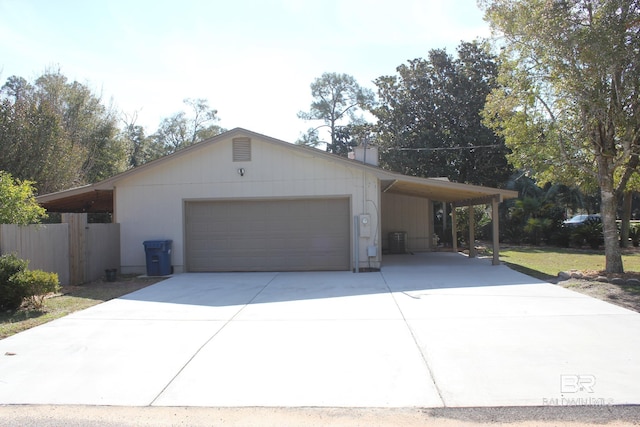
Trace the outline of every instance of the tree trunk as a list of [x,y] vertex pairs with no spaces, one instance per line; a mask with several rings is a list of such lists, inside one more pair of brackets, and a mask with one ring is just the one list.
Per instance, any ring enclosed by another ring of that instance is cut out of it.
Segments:
[[607,273],[622,273],[624,272],[616,222],[617,198],[614,189],[613,171],[614,167],[612,157],[603,154],[597,155],[598,171],[598,178],[600,186],[601,198],[601,213],[604,236],[605,256],[605,269]]
[[623,198],[623,210],[621,222],[621,235],[620,239],[621,243],[621,247],[625,248],[628,247],[630,225],[632,206],[632,201],[633,193],[630,191],[625,191]]

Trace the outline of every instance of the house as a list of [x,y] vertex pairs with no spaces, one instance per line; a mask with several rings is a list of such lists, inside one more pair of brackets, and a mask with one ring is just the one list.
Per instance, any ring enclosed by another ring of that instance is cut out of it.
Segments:
[[[146,260],[143,242],[149,240],[172,240],[171,262],[175,272],[337,270],[380,268],[385,252],[396,245],[395,238],[401,239],[401,249],[412,251],[434,251],[433,201],[446,202],[456,206],[492,203],[495,218],[499,202],[518,194],[507,190],[455,183],[440,179],[417,178],[383,170],[374,165],[377,156],[370,152],[368,162],[344,158],[312,148],[292,144],[240,128],[232,130],[98,183],[37,197],[42,206],[53,212],[113,212],[113,221],[120,224],[121,273],[144,273]],[[494,221],[494,240],[497,245],[497,221]],[[498,263],[496,246],[494,262]]]

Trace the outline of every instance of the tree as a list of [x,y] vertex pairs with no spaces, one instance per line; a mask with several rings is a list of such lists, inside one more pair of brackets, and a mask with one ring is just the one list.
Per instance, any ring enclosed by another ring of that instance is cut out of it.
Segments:
[[47,71],[32,84],[22,78],[14,76],[8,78],[6,83],[0,90],[0,170],[10,171],[16,178],[37,182],[39,193],[45,193],[100,180],[124,170],[126,153],[122,144],[117,137],[118,131],[114,111],[102,105],[100,98],[96,96],[84,85],[77,82],[70,82],[59,72]]
[[0,90],[0,170],[6,170],[19,179],[38,181],[41,192],[57,191],[79,181],[77,164],[82,163],[78,148],[73,146],[70,140],[65,138],[61,117],[54,105],[36,86],[30,84],[23,78],[11,76]]
[[162,120],[157,131],[153,136],[157,144],[165,148],[167,153],[171,153],[183,148],[219,134],[225,130],[215,124],[218,120],[217,114],[217,110],[209,108],[207,99],[190,99],[188,98],[183,101],[187,106],[191,107],[191,115],[189,116],[183,111]]
[[128,154],[127,168],[131,168],[139,166],[149,161],[154,160],[166,154],[165,147],[159,143],[152,137],[145,135],[144,127],[136,124],[137,118],[137,112],[130,115],[124,115],[122,120],[123,124],[121,131],[121,137],[126,147]]
[[325,123],[317,127],[309,129],[299,142],[309,145],[315,146],[321,143],[317,131],[321,127],[329,127],[330,139],[327,143],[326,151],[347,156],[348,148],[344,142],[344,135],[340,134],[342,128],[349,124],[361,124],[365,121],[357,112],[367,109],[373,105],[375,97],[373,92],[369,89],[361,87],[353,77],[347,74],[329,73],[324,73],[310,85],[313,99],[309,112],[299,112],[298,117],[305,120],[317,120]]
[[39,223],[41,219],[46,217],[45,210],[36,202],[34,183],[30,181],[25,181],[15,180],[11,174],[5,171],[0,171],[0,224],[12,224],[25,225],[33,223]]
[[381,163],[388,168],[410,175],[429,177],[447,176],[454,181],[497,186],[505,182],[511,172],[505,157],[507,151],[503,139],[483,124],[480,113],[483,109],[486,97],[496,85],[497,67],[496,58],[480,43],[462,43],[458,48],[455,60],[443,50],[430,50],[427,59],[416,59],[397,67],[398,76],[382,76],[375,81],[378,88],[379,106],[372,111],[378,120],[377,125],[379,137]]
[[640,71],[638,51],[640,44],[640,4],[626,0],[569,0],[557,1],[535,0],[480,0],[481,5],[492,28],[501,34],[502,54],[501,79],[502,87],[494,91],[487,105],[485,118],[503,136],[513,151],[512,162],[517,166],[535,171],[541,180],[557,179],[564,182],[576,179],[594,182],[600,189],[605,248],[606,271],[612,273],[624,272],[616,228],[616,206],[638,164],[638,150],[640,143]]
[[622,208],[620,237],[621,247],[628,247],[628,243],[631,229],[631,221],[633,200],[634,192],[640,191],[640,177],[637,170],[630,178],[622,197]]

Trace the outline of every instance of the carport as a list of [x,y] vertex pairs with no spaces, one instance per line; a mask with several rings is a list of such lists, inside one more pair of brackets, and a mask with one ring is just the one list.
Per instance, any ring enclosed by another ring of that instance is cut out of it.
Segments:
[[[454,253],[458,251],[457,242],[456,207],[469,207],[469,231],[468,242],[475,242],[474,206],[491,204],[493,259],[493,265],[499,265],[499,203],[507,199],[516,198],[518,194],[514,191],[451,182],[446,179],[410,177],[398,174],[389,174],[390,176],[380,176],[382,193],[397,194],[423,198],[432,201],[441,202],[450,204],[451,210],[452,238],[452,249]],[[470,243],[469,254],[471,258],[476,257],[476,251],[474,245]]]

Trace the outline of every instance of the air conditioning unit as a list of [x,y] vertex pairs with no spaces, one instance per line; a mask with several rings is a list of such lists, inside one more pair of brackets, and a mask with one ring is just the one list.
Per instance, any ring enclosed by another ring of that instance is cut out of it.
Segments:
[[403,254],[407,253],[407,232],[392,232],[388,234],[389,246],[389,252],[393,254]]

